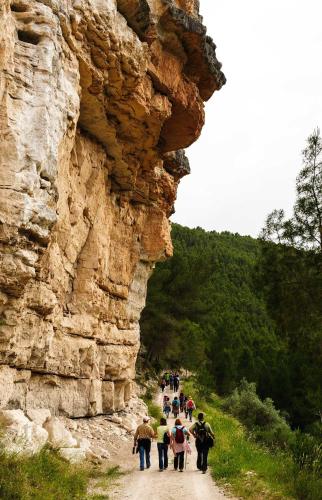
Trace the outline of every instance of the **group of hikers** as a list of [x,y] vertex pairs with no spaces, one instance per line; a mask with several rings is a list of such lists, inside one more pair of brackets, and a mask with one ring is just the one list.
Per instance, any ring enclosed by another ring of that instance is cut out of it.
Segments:
[[175,372],[171,371],[172,372],[165,372],[161,378],[160,385],[162,393],[168,385],[169,387],[170,385],[170,390],[172,390],[175,392],[177,392],[179,388],[180,382],[180,377],[178,373],[179,372]]
[[208,457],[209,449],[214,445],[214,434],[210,424],[205,421],[203,413],[198,413],[198,419],[189,429],[183,425],[179,418],[176,419],[173,427],[168,426],[165,418],[160,418],[160,423],[155,432],[149,424],[150,417],[146,416],[143,419],[143,423],[139,425],[134,436],[134,445],[133,452],[138,451],[140,460],[140,470],[143,471],[151,466],[150,456],[151,444],[153,438],[157,438],[157,445],[159,461],[159,467],[160,473],[168,468],[168,448],[172,449],[174,456],[174,469],[183,472],[184,468],[185,454],[187,464],[187,454],[191,453],[189,438],[190,434],[194,437],[197,451],[197,469],[206,474],[208,463]]
[[180,392],[179,397],[175,395],[171,402],[169,395],[164,395],[163,400],[163,412],[168,419],[171,412],[173,413],[174,418],[177,418],[181,415],[179,414],[185,412],[185,419],[189,418],[190,422],[192,422],[192,416],[193,412],[196,408],[195,404],[191,397],[186,396],[183,392]]
[[[184,413],[186,418],[192,423],[192,413],[197,408],[191,396],[186,396],[182,390],[178,396],[174,395],[172,401],[168,395],[164,394],[163,399],[163,412],[167,418],[162,417],[156,431],[149,425],[150,417],[144,416],[142,424],[138,426],[134,436],[134,442],[133,453],[139,453],[141,471],[151,466],[150,457],[151,444],[152,440],[156,437],[159,460],[159,470],[164,472],[168,467],[168,453],[169,447],[173,451],[174,457],[174,469],[183,472],[185,463],[185,455],[187,465],[187,455],[191,454],[190,439],[190,435],[194,436],[197,452],[197,468],[205,474],[208,466],[208,456],[209,450],[214,444],[214,434],[210,424],[204,420],[204,413],[198,413],[198,420],[188,428],[184,426],[180,418],[180,413]],[[165,372],[161,379],[160,386],[163,393],[166,387],[170,385],[170,390],[177,392],[179,389],[180,378],[178,372]],[[175,420],[173,428],[166,423],[171,412]]]

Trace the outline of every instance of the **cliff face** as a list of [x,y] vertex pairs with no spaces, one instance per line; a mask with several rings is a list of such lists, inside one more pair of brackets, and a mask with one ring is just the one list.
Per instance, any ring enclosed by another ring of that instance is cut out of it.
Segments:
[[46,407],[53,412],[78,417],[122,409],[130,397],[139,342],[139,317],[145,302],[147,280],[156,261],[170,256],[172,251],[168,218],[172,211],[179,179],[190,170],[182,150],[198,138],[204,122],[203,104],[225,81],[215,54],[215,47],[198,16],[198,1],[191,0],[3,0],[0,6],[0,310],[0,407],[28,409]]

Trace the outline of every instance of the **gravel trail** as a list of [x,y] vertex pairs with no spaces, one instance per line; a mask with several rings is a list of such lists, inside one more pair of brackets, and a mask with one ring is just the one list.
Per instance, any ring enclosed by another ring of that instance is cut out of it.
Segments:
[[[191,437],[191,443],[192,453],[188,458],[187,467],[182,474],[173,469],[173,453],[169,448],[169,469],[160,473],[158,466],[158,459],[157,446],[155,440],[152,444],[151,451],[151,468],[141,472],[139,469],[139,462],[138,455],[131,455],[132,450],[128,450],[125,456],[119,457],[119,462],[122,466],[121,469],[127,472],[123,477],[119,483],[110,494],[109,498],[116,500],[181,500],[189,498],[192,500],[219,500],[228,498],[216,485],[212,479],[209,470],[205,475],[196,469],[196,463],[197,455],[193,437]],[[192,424],[181,415],[180,416],[184,425],[188,427]],[[161,406],[162,400],[162,394],[157,395],[157,401]],[[168,422],[170,426],[174,426],[174,419],[169,417]]]

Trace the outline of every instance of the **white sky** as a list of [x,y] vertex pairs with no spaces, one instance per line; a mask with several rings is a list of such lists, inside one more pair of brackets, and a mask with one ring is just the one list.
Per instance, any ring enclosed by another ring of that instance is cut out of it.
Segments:
[[227,82],[220,92],[216,92],[206,105],[206,124],[198,141],[186,150],[192,169],[191,175],[184,178],[179,187],[175,214],[171,220],[190,227],[200,226],[208,230],[228,231],[257,236],[264,223],[266,216],[275,208],[284,208],[290,216],[295,194],[295,178],[301,166],[301,153],[307,137],[317,125],[322,128],[322,0],[201,0],[201,11],[206,25],[217,46],[217,57],[222,63]]

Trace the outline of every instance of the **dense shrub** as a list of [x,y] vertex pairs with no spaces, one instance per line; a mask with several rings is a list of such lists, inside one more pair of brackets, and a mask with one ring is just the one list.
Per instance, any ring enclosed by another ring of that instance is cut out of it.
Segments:
[[322,444],[313,436],[298,431],[294,434],[295,438],[290,448],[295,462],[299,467],[300,469],[304,469],[313,473],[319,477],[322,473]]
[[152,393],[151,393],[147,391],[143,399],[146,404],[147,404],[148,408],[148,413],[154,420],[152,423],[153,430],[157,430],[156,429],[159,425],[160,418],[164,416],[160,407],[158,404],[154,403]]
[[48,449],[44,449],[37,455],[30,457],[23,457],[8,455],[2,450],[0,450],[0,498],[8,500],[57,500],[83,499],[87,498],[86,494],[88,481],[88,477],[80,467],[73,466],[64,460],[55,452]]
[[257,440],[259,440],[270,446],[275,446],[284,447],[290,444],[293,438],[291,429],[285,419],[275,407],[273,402],[269,397],[262,401],[256,393],[256,383],[250,383],[243,379],[240,384],[225,401],[223,407],[226,410],[241,421]]
[[[197,387],[190,382],[185,382],[185,390],[189,392],[197,403],[198,409],[206,413],[206,418],[214,430],[216,438],[216,445],[209,453],[209,461],[214,478],[222,485],[230,487],[239,498],[247,498],[248,500],[269,499],[321,500],[322,485],[321,466],[321,442],[317,439],[299,432],[291,432],[287,427],[287,433],[291,435],[288,448],[282,450],[275,446],[273,451],[250,438],[254,432],[245,432],[245,427],[234,417],[222,412],[223,405],[227,408],[227,401],[222,402],[218,396],[212,395],[213,400],[206,400],[198,397]],[[268,405],[270,416],[266,416],[267,408],[262,409],[257,400],[255,406],[256,412],[255,423],[271,421],[275,423],[275,435],[279,426],[275,408]],[[251,396],[250,400],[254,402],[254,385],[243,382],[243,386]],[[250,416],[253,405],[242,411],[243,415],[247,414],[247,421],[254,426]],[[239,400],[235,392],[230,399],[234,400],[234,406],[241,409],[244,404],[236,405]],[[269,432],[269,427],[263,426],[261,432]],[[259,428],[257,424],[257,433]]]
[[[8,455],[1,444],[1,428],[0,431],[0,499],[11,500],[96,500],[108,497],[100,494],[101,490],[108,490],[112,481],[118,477],[120,473],[117,467],[107,469],[103,467],[96,467],[87,463],[76,465],[71,464],[61,457],[58,452],[47,447],[43,448],[40,453],[32,456]],[[90,485],[91,493],[87,493]],[[98,495],[95,490],[99,489]]]

